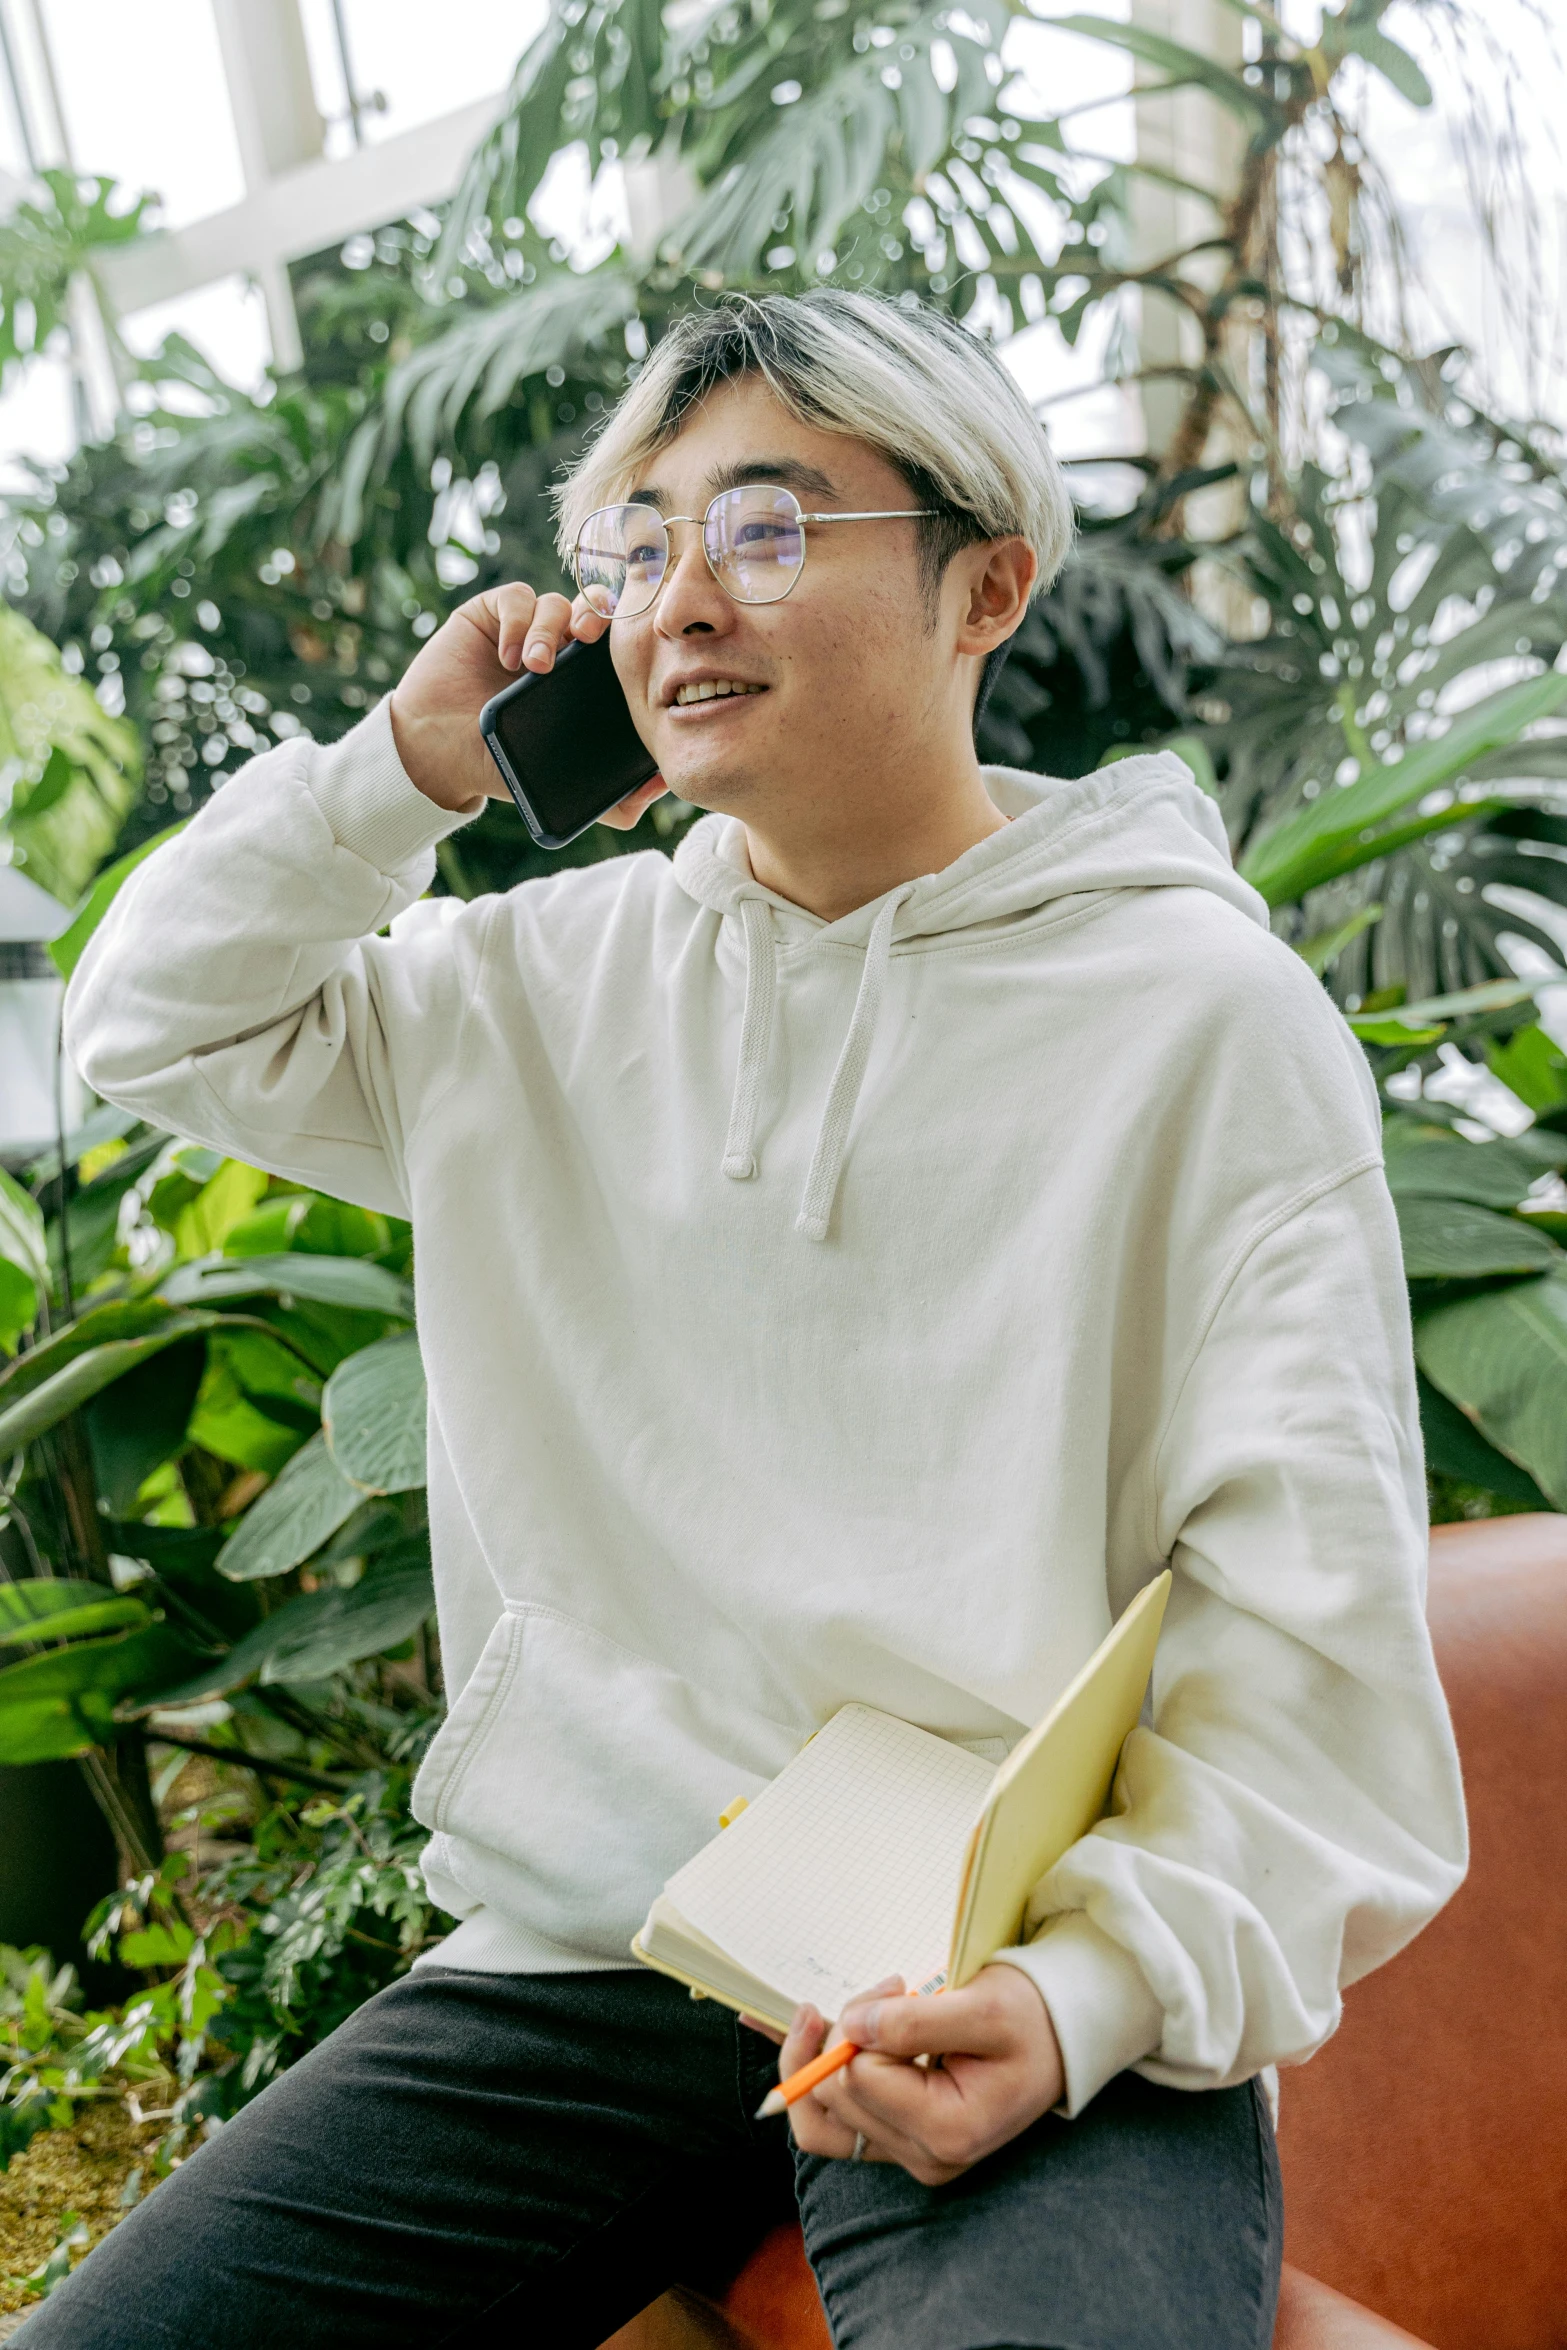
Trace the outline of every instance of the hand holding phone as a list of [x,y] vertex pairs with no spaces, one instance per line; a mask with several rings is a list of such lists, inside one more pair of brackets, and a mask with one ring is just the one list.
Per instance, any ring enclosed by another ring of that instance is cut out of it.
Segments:
[[[424,645],[395,690],[391,708],[393,732],[404,767],[418,789],[438,805],[457,810],[481,796],[512,796],[479,728],[483,708],[523,673],[533,680],[550,674],[562,646],[596,646],[611,624],[579,597],[574,604],[558,593],[542,596],[520,581],[492,589],[466,601]],[[652,774],[617,805],[598,811],[602,821],[629,829],[666,787]]]

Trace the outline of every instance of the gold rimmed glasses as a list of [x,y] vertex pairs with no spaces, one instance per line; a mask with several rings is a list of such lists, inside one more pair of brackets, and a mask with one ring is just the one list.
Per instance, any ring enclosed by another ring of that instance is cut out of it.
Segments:
[[589,515],[577,537],[573,565],[577,586],[591,607],[607,617],[640,615],[650,608],[662,585],[670,563],[669,527],[675,522],[700,522],[704,551],[712,575],[733,599],[744,604],[770,604],[786,598],[801,575],[806,557],[805,525],[923,517],[938,510],[884,510],[848,513],[805,513],[790,490],[767,484],[747,484],[717,494],[702,516],[664,516],[652,505],[637,503],[608,506]]

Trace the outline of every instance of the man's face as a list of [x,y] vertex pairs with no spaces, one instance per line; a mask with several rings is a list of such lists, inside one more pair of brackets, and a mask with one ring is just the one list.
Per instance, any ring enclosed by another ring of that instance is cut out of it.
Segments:
[[[650,611],[612,623],[612,657],[639,731],[674,794],[703,808],[756,816],[833,795],[866,759],[883,769],[900,741],[926,734],[953,682],[950,651],[943,657],[944,632],[931,633],[917,568],[915,522],[903,519],[805,527],[805,567],[786,599],[763,606],[735,602],[708,569],[698,526],[678,522],[671,531],[670,568]],[[669,515],[702,515],[717,490],[732,485],[735,467],[792,490],[806,512],[906,510],[919,504],[900,474],[866,444],[794,421],[759,378],[747,377],[718,387],[626,494]],[[678,685],[701,675],[764,687],[762,692],[676,705]]]

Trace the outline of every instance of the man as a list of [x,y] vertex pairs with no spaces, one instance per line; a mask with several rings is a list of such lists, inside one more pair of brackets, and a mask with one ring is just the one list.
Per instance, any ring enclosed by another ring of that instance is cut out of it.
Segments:
[[[431,1407],[430,1508],[450,1712],[418,1780],[429,1884],[459,1929],[194,2156],[30,2323],[30,2346],[599,2340],[672,2282],[721,2278],[788,2199],[785,2125],[750,2121],[775,2058],[731,2017],[634,1968],[626,1946],[661,1883],[845,1701],[863,1700],[995,1756],[1036,1720],[1163,1561],[1176,1572],[1147,1718],[1127,1743],[1110,1814],[1038,1887],[1025,1941],[940,2001],[867,1996],[840,2023],[868,2051],[792,2111],[795,2192],[835,2338],[864,2350],[1084,2344],[1213,2350],[1270,2340],[1281,2223],[1265,2076],[1333,2032],[1341,1987],[1399,1949],[1455,1888],[1464,1864],[1459,1776],[1422,1617],[1423,1489],[1405,1302],[1372,1088],[1354,1039],[1230,864],[1216,811],[1168,755],[1063,783],[977,764],[972,719],[981,674],[1066,550],[1068,506],[1036,419],[988,350],[937,316],[864,295],[726,301],[672,329],[559,496],[562,553],[583,546],[576,603],[517,584],[473,599],[427,644],[390,700],[331,750],[297,739],[259,759],[123,891],[71,990],[70,1046],[107,1097],[275,1171],[412,1219]],[[618,812],[627,824],[665,787],[711,811],[679,848],[534,881],[496,900],[421,903],[436,841],[500,793],[475,721],[494,689],[603,629],[658,778]],[[807,2009],[782,2050],[790,2069],[823,2040]]]

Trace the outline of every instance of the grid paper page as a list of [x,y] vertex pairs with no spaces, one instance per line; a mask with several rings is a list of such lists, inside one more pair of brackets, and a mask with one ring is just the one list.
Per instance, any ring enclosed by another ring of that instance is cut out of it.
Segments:
[[753,1975],[797,2001],[810,2000],[831,2020],[855,1993],[896,1971],[912,1986],[946,1963],[967,1837],[986,1796],[996,1766],[912,1725],[865,1706],[845,1706],[733,1823],[668,1882],[665,1893],[686,1920]]

